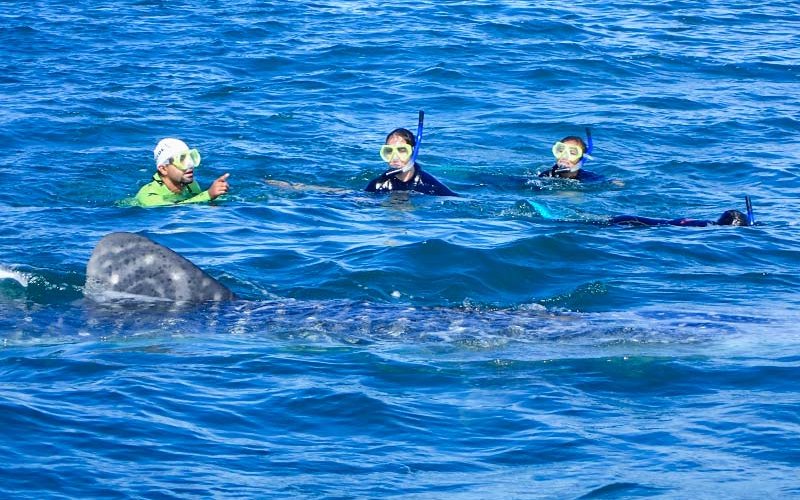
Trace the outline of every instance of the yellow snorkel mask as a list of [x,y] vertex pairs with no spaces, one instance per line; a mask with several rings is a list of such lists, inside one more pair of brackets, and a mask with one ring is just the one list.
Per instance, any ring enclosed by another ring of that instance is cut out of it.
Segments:
[[559,141],[552,146],[552,153],[557,160],[565,159],[573,163],[577,163],[584,155],[584,152],[580,145],[574,144],[570,144]]
[[174,156],[169,159],[169,163],[182,171],[184,171],[190,168],[196,168],[200,165],[201,157],[197,149],[191,149]]
[[553,171],[555,173],[576,172],[581,169],[586,160],[592,159],[591,154],[593,147],[593,143],[590,129],[586,127],[586,141],[584,142],[580,137],[574,136],[569,136],[555,143],[551,149],[553,156],[557,159]]
[[395,156],[396,155],[401,161],[406,162],[410,158],[414,148],[408,144],[393,145],[385,144],[380,148],[380,155],[383,160],[390,163]]

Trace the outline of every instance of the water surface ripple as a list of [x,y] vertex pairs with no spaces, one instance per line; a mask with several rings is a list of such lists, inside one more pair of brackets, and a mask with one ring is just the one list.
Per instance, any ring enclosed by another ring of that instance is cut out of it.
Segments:
[[[6,472],[0,496],[42,498],[384,498],[798,497],[800,398],[792,382],[800,376],[796,216],[798,212],[800,17],[792,5],[743,2],[474,2],[424,0],[403,6],[369,2],[185,1],[54,2],[0,3],[0,176],[6,188],[0,207],[0,464]],[[141,233],[183,254],[235,291],[241,300],[219,305],[96,304],[83,297],[86,262],[99,239],[113,230]],[[228,171],[233,191],[220,204],[144,210],[127,202],[152,174],[152,147],[165,136],[181,137],[202,152],[201,185]],[[386,133],[399,125],[414,130],[418,109],[427,112],[420,163],[461,197],[371,196],[362,189],[383,167],[377,153]],[[594,135],[594,158],[585,167],[616,181],[594,185],[542,181],[535,174],[551,165],[550,146],[564,135],[581,135],[588,126]],[[610,227],[602,221],[617,214],[715,219],[726,209],[744,209],[744,195],[753,197],[757,227]],[[550,208],[556,219],[543,219],[529,201]]]

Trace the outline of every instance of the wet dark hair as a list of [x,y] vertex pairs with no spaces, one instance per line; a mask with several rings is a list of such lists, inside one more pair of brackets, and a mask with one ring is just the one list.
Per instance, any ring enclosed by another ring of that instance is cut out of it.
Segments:
[[576,136],[566,136],[559,141],[562,142],[571,141],[578,142],[584,154],[587,152],[587,148],[588,148],[583,138]]
[[398,136],[402,138],[405,142],[413,147],[415,146],[416,142],[414,134],[408,130],[404,128],[398,128],[390,132],[386,137],[386,143],[393,136]]
[[715,224],[720,225],[747,226],[748,224],[747,216],[741,212],[737,210],[728,210],[723,213]]

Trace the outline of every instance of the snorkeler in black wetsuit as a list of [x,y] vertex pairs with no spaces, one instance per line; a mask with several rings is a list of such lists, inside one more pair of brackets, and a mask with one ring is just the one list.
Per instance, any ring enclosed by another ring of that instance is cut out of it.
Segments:
[[[364,191],[382,193],[396,191],[414,191],[430,195],[445,196],[459,196],[428,173],[423,171],[416,161],[416,153],[418,152],[417,141],[413,133],[403,128],[398,128],[389,133],[386,138],[385,144],[380,151],[381,158],[389,164],[391,169],[370,181]],[[420,121],[417,135],[421,136],[424,112],[420,111]]]
[[611,224],[633,226],[652,226],[667,225],[697,227],[704,227],[712,225],[746,226],[751,224],[745,214],[737,210],[728,210],[721,215],[717,221],[684,218],[670,219],[665,219],[626,215],[612,217],[608,222]]
[[[727,210],[715,221],[711,220],[682,218],[667,219],[663,218],[655,218],[631,215],[620,215],[605,219],[596,219],[589,221],[593,224],[602,225],[645,226],[662,226],[666,225],[692,227],[721,226],[752,226],[756,225],[750,196],[745,196],[746,214],[736,210]],[[529,200],[518,202],[518,207],[526,210],[530,210],[536,215],[545,219],[560,220],[547,207],[537,202]]]

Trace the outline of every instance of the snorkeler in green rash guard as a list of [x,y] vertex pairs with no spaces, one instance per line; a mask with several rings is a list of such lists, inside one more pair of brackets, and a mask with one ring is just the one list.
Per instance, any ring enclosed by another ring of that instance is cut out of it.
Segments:
[[225,174],[216,179],[206,191],[202,191],[194,176],[194,170],[200,163],[200,155],[196,149],[190,149],[183,141],[172,138],[167,138],[160,140],[153,152],[157,168],[152,181],[141,188],[136,195],[136,203],[142,206],[147,207],[192,203],[208,202],[228,192],[229,188],[227,181],[229,174]]

